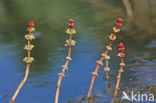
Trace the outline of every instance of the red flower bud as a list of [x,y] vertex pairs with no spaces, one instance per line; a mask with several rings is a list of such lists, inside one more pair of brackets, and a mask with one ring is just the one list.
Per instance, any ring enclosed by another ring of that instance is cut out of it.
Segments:
[[120,48],[124,47],[124,45],[121,41],[118,45],[119,49]]
[[125,47],[122,47],[121,50],[124,51],[125,51]]
[[119,51],[122,51],[122,48],[118,48]]
[[118,31],[113,33],[118,34],[120,33],[120,30],[119,29]]
[[121,57],[125,57],[125,54],[122,54]]
[[124,21],[120,18],[118,18],[116,19],[118,23],[120,23]]
[[74,23],[74,20],[73,19],[69,19],[69,23]]
[[125,47],[121,47],[123,48],[119,48],[117,49],[121,52],[125,51]]
[[29,27],[28,26],[27,31],[31,32],[31,27]]
[[28,25],[31,27],[35,25],[33,20],[30,20]]
[[68,25],[71,29],[74,25],[74,23],[69,23]]
[[115,23],[116,27],[121,27],[123,25],[120,23]]

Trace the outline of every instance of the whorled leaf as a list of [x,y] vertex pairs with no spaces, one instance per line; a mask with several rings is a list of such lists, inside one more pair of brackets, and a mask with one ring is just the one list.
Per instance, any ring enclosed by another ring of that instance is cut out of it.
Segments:
[[114,41],[116,38],[117,37],[113,34],[111,34],[107,37],[109,37],[109,39]]
[[34,59],[33,57],[27,58],[29,57],[26,57],[22,60],[27,63],[31,63],[35,60]]
[[[29,48],[31,51],[34,47],[34,45],[32,44],[30,44],[30,48]],[[26,50],[28,50],[28,45],[25,45],[24,48]]]
[[76,42],[75,40],[71,40],[67,39],[66,42],[69,46],[70,45],[75,46]]
[[74,29],[67,29],[66,32],[67,34],[72,35],[76,33],[76,30]]
[[29,36],[29,34],[25,35],[25,37],[26,40],[31,40],[35,39],[35,36],[34,35],[30,35],[30,39]]

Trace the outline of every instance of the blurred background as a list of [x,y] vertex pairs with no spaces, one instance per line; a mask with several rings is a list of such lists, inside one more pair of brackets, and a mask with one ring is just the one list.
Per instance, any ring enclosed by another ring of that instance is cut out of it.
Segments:
[[132,90],[136,92],[152,93],[156,96],[156,73],[156,0],[0,0],[0,103],[8,103],[21,80],[23,79],[25,71],[25,64],[22,60],[28,54],[23,48],[27,42],[24,38],[24,35],[27,34],[26,28],[29,20],[34,20],[36,25],[35,24],[36,31],[35,33],[36,39],[31,42],[35,45],[31,55],[35,58],[35,62],[31,65],[29,78],[17,98],[15,102],[20,103],[53,103],[54,101],[56,87],[58,74],[61,70],[61,65],[64,64],[68,49],[64,47],[65,41],[68,37],[65,33],[67,27],[68,19],[73,18],[75,21],[75,27],[78,33],[73,37],[77,43],[72,52],[72,61],[69,65],[69,70],[65,73],[66,77],[63,80],[59,100],[60,103],[82,103],[84,98],[87,94],[91,78],[91,74],[96,66],[96,62],[101,56],[100,54],[104,52],[106,48],[105,47],[109,42],[108,36],[111,32],[118,16],[124,19],[123,26],[113,46],[113,51],[108,54],[111,56],[110,65],[110,80],[106,80],[105,76],[104,67],[100,67],[99,75],[95,82],[92,95],[94,95],[94,103],[110,103],[113,99],[112,95],[116,82],[116,76],[118,73],[120,59],[117,55],[117,44],[124,41],[126,49],[126,57],[125,62],[126,66],[120,84],[119,96],[122,95],[122,91],[129,92]]

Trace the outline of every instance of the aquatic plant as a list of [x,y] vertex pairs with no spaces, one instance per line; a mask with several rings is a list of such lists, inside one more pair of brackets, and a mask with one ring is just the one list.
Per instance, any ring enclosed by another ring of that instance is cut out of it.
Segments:
[[35,39],[35,35],[34,37],[33,32],[35,31],[34,24],[35,26],[34,21],[31,20],[31,22],[30,20],[28,25],[30,26],[27,28],[28,33],[29,32],[26,36],[25,34],[25,38],[28,42],[27,41],[27,45],[25,45],[24,49],[27,50],[27,58],[26,56],[23,60],[26,64],[26,69],[24,78],[19,85],[15,92],[10,101],[10,103],[14,103],[15,100],[21,89],[25,83],[28,77],[30,66],[30,65],[34,60],[33,56],[32,58],[31,55],[31,50],[35,47],[33,46],[35,45],[31,44],[31,40]]
[[[95,79],[98,75],[98,72],[101,65],[103,65],[103,60],[106,59],[106,62],[110,57],[108,55],[109,51],[113,50],[112,49],[111,47],[112,47],[113,42],[116,38],[116,35],[120,33],[120,29],[119,29],[122,25],[123,20],[120,18],[115,19],[118,21],[116,22],[114,27],[113,28],[113,33],[109,35],[111,36],[109,36],[110,42],[108,46],[106,46],[106,50],[107,49],[103,54],[102,52],[102,56],[101,59],[97,61],[97,65],[94,72],[92,73],[92,77],[90,85],[88,92],[87,98],[88,100],[91,96],[91,94],[95,80]],[[108,66],[106,69],[108,69],[109,70]],[[107,62],[106,63],[107,65]]]
[[105,65],[106,65],[104,69],[105,73],[105,77],[107,82],[107,88],[111,96],[113,96],[112,85],[111,87],[110,80],[109,70],[110,71],[109,65],[109,61],[110,57],[108,58],[107,57],[105,61]]
[[119,46],[118,50],[121,52],[117,55],[120,56],[121,59],[120,68],[118,72],[119,72],[117,77],[117,81],[115,91],[114,96],[116,99],[118,91],[120,82],[122,71],[123,73],[123,67],[125,66],[124,61],[125,53],[124,55],[125,48],[123,43],[119,43],[118,48]]
[[55,103],[58,103],[59,94],[61,86],[61,83],[64,76],[65,78],[64,72],[65,74],[65,72],[68,68],[69,61],[73,60],[71,58],[71,50],[73,45],[74,47],[76,42],[73,40],[72,39],[73,34],[77,33],[75,32],[77,31],[73,28],[74,26],[74,20],[73,19],[69,19],[69,21],[68,25],[69,29],[66,30],[67,35],[68,33],[69,39],[66,40],[65,48],[66,47],[68,47],[69,51],[68,49],[68,55],[67,55],[65,64],[62,66],[62,70],[61,73],[57,74],[59,75],[58,80],[57,87],[56,85],[56,90]]

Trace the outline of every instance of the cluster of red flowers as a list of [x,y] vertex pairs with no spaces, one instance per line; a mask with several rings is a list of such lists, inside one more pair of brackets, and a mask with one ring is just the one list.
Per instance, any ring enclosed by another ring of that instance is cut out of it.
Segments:
[[33,20],[30,20],[28,24],[29,26],[27,29],[30,33],[32,29],[33,26],[34,28],[34,24],[35,25]]
[[122,53],[121,56],[121,57],[125,57],[125,54],[123,53],[125,50],[124,44],[120,42],[118,46],[119,47],[118,50]]
[[30,20],[28,25],[31,27],[33,27],[35,25],[33,20]]
[[73,28],[74,24],[74,20],[73,19],[69,19],[68,27],[69,26],[71,28]]
[[[120,32],[120,29],[119,29],[122,25],[123,19],[119,18],[115,19],[117,20],[117,23],[115,23],[116,27],[114,30],[114,33],[117,34]],[[121,56],[122,57],[124,57],[126,55],[122,52],[126,50],[125,49],[124,44],[120,42],[118,46],[119,47],[118,50],[122,53]]]
[[[117,20],[117,23],[115,23],[116,27],[119,28],[123,25],[122,24],[123,20],[120,18],[115,19]],[[120,33],[120,30],[118,28],[116,32],[115,31],[116,34]]]

